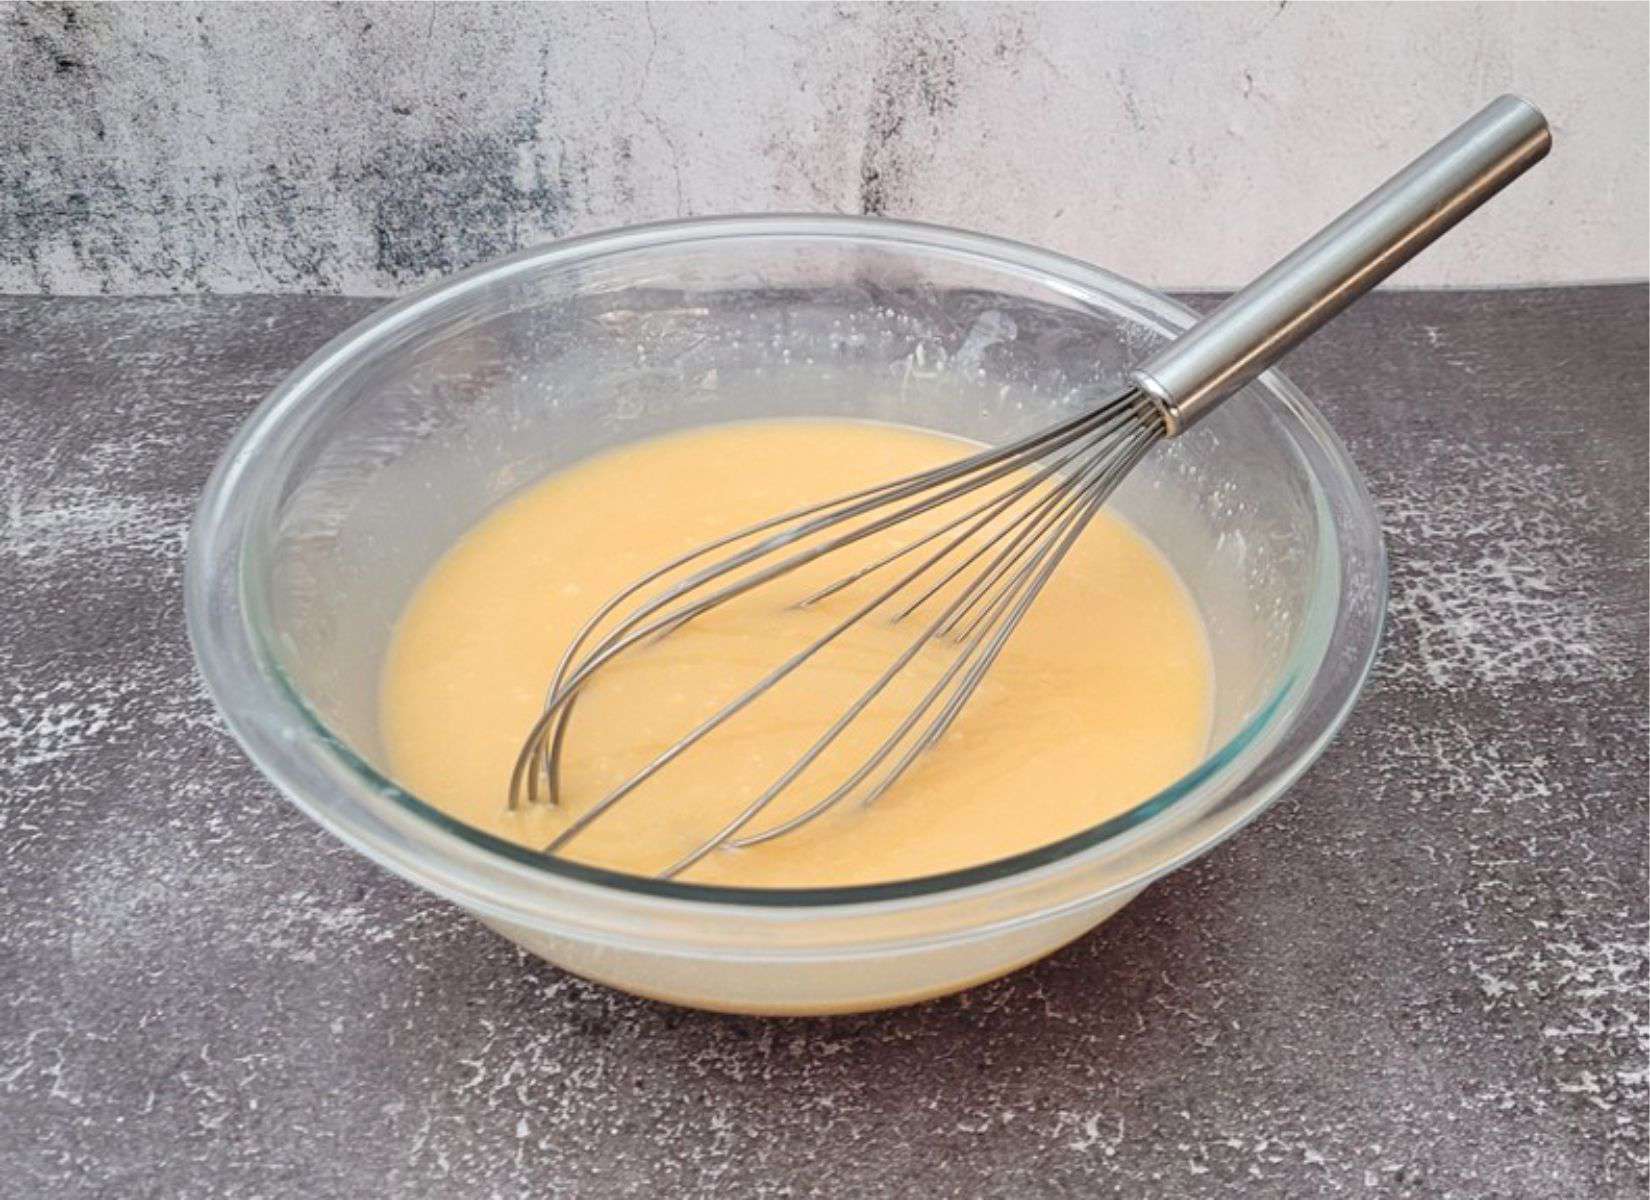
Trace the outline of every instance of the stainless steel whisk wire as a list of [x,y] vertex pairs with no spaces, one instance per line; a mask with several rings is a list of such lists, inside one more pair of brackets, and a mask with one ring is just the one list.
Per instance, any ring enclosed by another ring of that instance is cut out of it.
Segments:
[[[980,450],[957,461],[781,514],[692,549],[642,577],[608,600],[580,629],[557,665],[541,715],[529,731],[510,774],[509,805],[562,803],[560,776],[566,735],[575,701],[594,675],[620,654],[674,631],[707,612],[835,552],[959,501],[966,509],[807,595],[798,606],[808,607],[938,542],[898,578],[728,701],[573,819],[544,850],[556,854],[591,824],[874,612],[898,602],[897,625],[955,583],[960,586],[899,655],[787,769],[716,831],[660,873],[670,879],[721,847],[745,848],[780,837],[818,818],[859,790],[866,805],[881,796],[949,729],[1094,514],[1155,444],[1178,435],[1546,154],[1552,141],[1542,114],[1518,97],[1503,95],[1251,284],[1129,373],[1129,388],[1089,411],[1005,446]],[[847,777],[803,811],[754,834],[743,832],[840,737],[926,647],[938,643],[957,647],[949,663],[895,728]],[[656,584],[662,588],[595,637],[624,604]],[[719,551],[726,553],[668,586],[661,582]],[[1001,481],[1005,485],[979,501],[975,493]]]
[[[723,574],[723,563],[676,586],[642,607],[598,644],[574,673],[552,686],[564,699],[557,724],[553,705],[537,728],[539,747],[548,728],[564,729],[573,695],[605,658],[644,638],[669,631],[688,619],[890,525],[901,523],[1025,466],[1037,453],[1076,443],[1077,448],[934,531],[804,599],[811,604],[963,525],[942,547],[729,702],[581,815],[552,843],[552,853],[736,713],[757,700],[853,626],[919,579],[1041,484],[1050,484],[1045,494],[968,555],[893,619],[897,622],[910,614],[1006,537],[1009,541],[991,562],[785,773],[722,829],[665,873],[676,874],[731,839],[826,750],[928,643],[946,634],[973,609],[980,610],[960,635],[964,648],[903,723],[850,778],[802,815],[735,845],[753,845],[808,823],[847,796],[893,752],[959,675],[961,680],[931,725],[864,797],[866,803],[887,790],[926,746],[937,740],[973,691],[1061,557],[1113,487],[1164,428],[1142,419],[1140,410],[1155,411],[1150,402],[1131,395],[1027,441],[970,457],[962,481],[819,546],[799,551],[751,577],[729,584],[680,612],[647,621],[650,615]],[[769,540],[783,544],[801,541],[841,520],[830,511]],[[934,476],[957,477],[961,463],[902,479],[893,486],[902,494],[929,487]],[[553,788],[560,771],[552,745],[544,773]],[[768,541],[727,561],[767,554]],[[534,751],[530,745],[516,769],[524,772]],[[1121,440],[1112,436],[1124,425],[1132,426]],[[854,504],[857,511],[881,498]]]

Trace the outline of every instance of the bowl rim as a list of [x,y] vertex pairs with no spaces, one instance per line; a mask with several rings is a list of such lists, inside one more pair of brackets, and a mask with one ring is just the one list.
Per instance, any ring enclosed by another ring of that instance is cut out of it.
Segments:
[[[1302,458],[1320,520],[1319,575],[1333,577],[1329,595],[1321,577],[1310,593],[1306,643],[1269,700],[1186,774],[1121,814],[1032,850],[946,872],[880,883],[800,888],[732,887],[642,876],[546,855],[469,826],[408,791],[373,766],[328,727],[286,675],[264,634],[248,589],[248,540],[238,537],[235,587],[240,629],[272,706],[232,704],[220,631],[206,617],[213,598],[212,551],[228,530],[240,534],[276,480],[258,446],[298,413],[329,378],[418,318],[519,274],[648,249],[752,238],[818,238],[952,253],[1088,303],[1119,302],[1173,329],[1197,320],[1198,313],[1167,296],[1080,260],[995,236],[911,221],[824,214],[758,214],[677,219],[586,234],[531,247],[424,285],[348,327],[293,369],[243,422],[220,458],[202,494],[191,526],[185,572],[186,621],[198,668],[219,711],[259,770],[306,813],[349,844],[396,872],[457,899],[468,893],[409,867],[380,842],[345,824],[324,800],[301,788],[272,747],[298,744],[323,758],[330,774],[392,803],[416,821],[531,875],[649,898],[761,910],[847,909],[927,900],[1022,879],[1120,841],[1180,808],[1229,774],[1240,758],[1258,761],[1298,710],[1329,655],[1340,586],[1335,528],[1317,471]],[[1361,515],[1373,526],[1380,601],[1373,615],[1374,634],[1336,711],[1269,794],[1189,850],[1165,860],[1126,886],[1140,886],[1228,837],[1269,805],[1318,757],[1349,714],[1373,667],[1385,618],[1386,560],[1376,510],[1360,474],[1339,440],[1308,399],[1276,370],[1257,379],[1334,466]]]

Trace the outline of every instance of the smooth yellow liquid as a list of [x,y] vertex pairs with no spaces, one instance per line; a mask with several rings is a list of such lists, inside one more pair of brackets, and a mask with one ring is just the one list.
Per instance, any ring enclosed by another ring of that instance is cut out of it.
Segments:
[[[740,598],[604,667],[575,707],[567,738],[563,805],[508,808],[508,779],[523,738],[539,714],[553,670],[574,634],[608,596],[688,548],[773,514],[955,459],[972,447],[942,436],[869,423],[799,420],[709,427],[606,453],[546,480],[485,518],[438,561],[397,623],[382,682],[381,723],[394,775],[414,793],[476,828],[539,850],[602,796],[807,643],[826,634],[923,560],[922,548],[816,605],[798,609],[795,601],[961,513],[956,507],[872,538]],[[1080,537],[945,737],[871,805],[855,793],[810,824],[761,846],[717,850],[681,874],[683,880],[749,886],[799,887],[887,881],[961,868],[1042,846],[1126,811],[1197,764],[1209,738],[1212,680],[1206,635],[1188,594],[1156,550],[1123,522],[1102,512]],[[569,857],[637,874],[657,874],[723,827],[805,752],[958,594],[953,584],[900,622],[886,604],[850,628],[810,662],[595,821],[561,852]],[[931,640],[837,741],[742,832],[752,835],[814,805],[881,745],[962,650],[954,640]]]

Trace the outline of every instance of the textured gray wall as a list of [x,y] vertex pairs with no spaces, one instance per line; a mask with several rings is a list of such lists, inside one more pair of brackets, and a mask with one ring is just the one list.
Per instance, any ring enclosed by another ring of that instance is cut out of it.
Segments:
[[1646,7],[1640,4],[1400,5],[691,5],[15,5],[0,11],[0,290],[22,292],[275,291],[385,293],[538,240],[637,221],[725,211],[810,210],[886,213],[968,226],[1045,244],[1164,286],[1237,283],[1494,93],[1518,89],[1546,107],[1560,135],[1554,160],[1399,278],[1407,284],[1482,284],[1642,277],[1646,271]]

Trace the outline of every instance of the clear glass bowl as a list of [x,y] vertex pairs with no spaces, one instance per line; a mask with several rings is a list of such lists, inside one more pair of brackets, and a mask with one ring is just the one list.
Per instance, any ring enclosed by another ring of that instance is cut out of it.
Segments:
[[[481,267],[391,305],[327,345],[289,377],[243,426],[210,479],[192,530],[186,580],[189,629],[202,673],[230,727],[259,768],[304,811],[376,862],[461,906],[532,951],[575,972],[645,995],[705,1008],[768,1013],[851,1011],[904,1003],[962,988],[1042,956],[1102,921],[1160,875],[1217,844],[1271,803],[1323,748],[1352,705],[1377,648],[1385,597],[1385,557],[1373,504],[1342,446],[1312,406],[1276,372],[1263,377],[1190,432],[1154,452],[1112,501],[1169,556],[1203,612],[1216,658],[1215,736],[1206,762],[1130,812],[1037,851],[940,876],[842,889],[730,889],[639,878],[542,857],[459,824],[400,788],[385,771],[376,725],[376,683],[393,620],[431,562],[482,514],[546,473],[604,448],[688,425],[762,416],[836,415],[896,421],[994,442],[1043,426],[1116,390],[1126,368],[1194,318],[1170,299],[1081,263],[998,239],[900,222],[823,217],[750,217],[668,223],[553,244]],[[1005,809],[1036,799],[1005,794]]]

